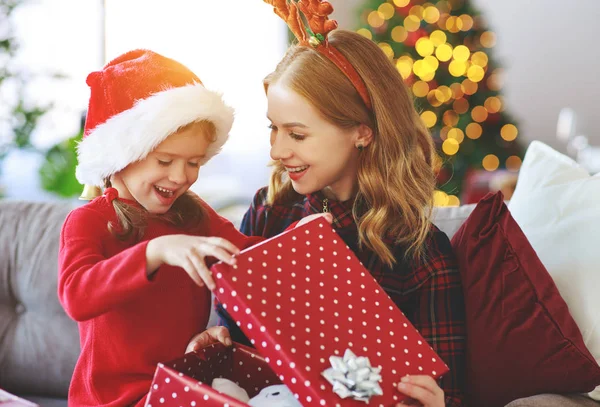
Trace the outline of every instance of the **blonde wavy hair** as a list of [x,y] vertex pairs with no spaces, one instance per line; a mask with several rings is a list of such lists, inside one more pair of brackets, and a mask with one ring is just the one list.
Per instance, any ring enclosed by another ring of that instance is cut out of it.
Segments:
[[[115,210],[117,218],[117,222],[109,222],[107,226],[110,233],[120,240],[125,241],[131,240],[138,242],[142,239],[145,233],[149,218],[159,218],[176,227],[189,227],[193,228],[198,227],[207,216],[207,212],[198,196],[188,190],[174,202],[170,209],[164,214],[158,215],[150,214],[145,208],[131,205],[118,199],[113,200],[112,204]],[[177,132],[185,130],[191,126],[198,126],[199,131],[213,143],[216,139],[216,127],[212,122],[205,120],[191,123],[178,129]],[[109,178],[104,179],[104,187],[108,188],[112,186]]]
[[[307,100],[331,123],[347,130],[363,123],[373,130],[373,139],[359,156],[358,171],[358,191],[353,209],[353,215],[359,231],[359,243],[374,251],[383,262],[391,266],[397,261],[385,241],[390,239],[404,247],[406,257],[423,257],[425,253],[425,244],[430,228],[430,218],[435,186],[435,177],[433,167],[435,150],[432,138],[415,109],[413,100],[397,69],[380,48],[372,41],[356,33],[342,30],[335,30],[329,34],[329,42],[345,56],[365,82],[374,110],[369,111],[350,81],[332,62],[310,47],[296,45],[291,47],[273,72],[264,79],[265,92],[270,85],[280,81]],[[281,163],[272,161],[273,170],[270,178],[268,204],[286,204],[296,195]]]

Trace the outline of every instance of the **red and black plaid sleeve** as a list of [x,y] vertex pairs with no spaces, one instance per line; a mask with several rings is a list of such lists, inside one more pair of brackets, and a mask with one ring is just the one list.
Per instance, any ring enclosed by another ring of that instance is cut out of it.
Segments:
[[432,231],[428,240],[425,260],[399,264],[393,274],[384,272],[381,283],[384,288],[388,287],[392,298],[426,340],[449,367],[450,371],[441,380],[440,384],[446,396],[446,406],[462,406],[464,397],[466,360],[465,355],[466,333],[464,301],[460,275],[455,257],[448,237],[432,225]]

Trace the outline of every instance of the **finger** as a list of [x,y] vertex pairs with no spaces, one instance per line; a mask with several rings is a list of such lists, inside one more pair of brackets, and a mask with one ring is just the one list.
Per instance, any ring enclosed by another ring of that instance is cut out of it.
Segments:
[[188,345],[186,349],[186,353],[187,353],[199,350],[208,345],[207,342],[208,342],[207,337],[209,337],[206,331],[203,332],[194,336]]
[[193,263],[196,274],[211,291],[216,287],[216,285],[212,277],[212,273],[208,270],[204,261],[204,257],[200,255],[194,250],[189,256],[189,260]]
[[401,381],[409,382],[414,385],[422,387],[426,389],[436,395],[443,394],[443,390],[439,386],[438,382],[432,377],[427,375],[412,375],[406,376]]
[[202,245],[194,248],[198,254],[202,253],[204,257],[208,256],[212,256],[226,263],[231,265],[235,264],[235,259],[232,254],[221,247],[213,245],[209,243],[203,243]]
[[229,241],[225,239],[217,237],[208,237],[204,239],[207,242],[220,247],[228,252],[232,254],[239,254],[240,251],[239,248]]
[[203,287],[204,283],[198,274],[196,270],[196,268],[192,260],[187,258],[182,267],[186,272],[198,286]]
[[231,346],[232,342],[231,337],[229,331],[226,327],[220,326],[215,326],[208,329],[207,331],[214,340],[219,342],[227,346]]
[[402,382],[398,384],[398,390],[402,393],[412,398],[417,400],[424,405],[431,405],[435,401],[436,395],[427,389],[409,382]]

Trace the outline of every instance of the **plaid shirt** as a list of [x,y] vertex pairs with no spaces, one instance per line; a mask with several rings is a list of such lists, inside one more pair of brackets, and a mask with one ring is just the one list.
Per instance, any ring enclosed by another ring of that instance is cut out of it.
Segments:
[[[440,384],[445,393],[447,406],[462,406],[465,381],[465,351],[466,335],[464,303],[460,276],[455,258],[448,237],[432,224],[427,242],[426,261],[408,261],[404,259],[402,247],[393,244],[393,239],[388,238],[384,240],[392,250],[398,262],[391,268],[381,261],[376,254],[367,248],[359,249],[357,227],[352,216],[352,201],[340,202],[328,200],[327,205],[334,219],[332,226],[390,297],[450,368],[450,372],[443,377]],[[241,231],[247,235],[269,238],[279,234],[295,222],[310,214],[323,212],[324,195],[320,192],[306,196],[299,196],[295,202],[287,205],[266,205],[267,187],[257,192],[251,207],[242,220]],[[234,340],[244,343],[249,343],[237,326],[220,306],[216,306],[222,324],[228,327]]]

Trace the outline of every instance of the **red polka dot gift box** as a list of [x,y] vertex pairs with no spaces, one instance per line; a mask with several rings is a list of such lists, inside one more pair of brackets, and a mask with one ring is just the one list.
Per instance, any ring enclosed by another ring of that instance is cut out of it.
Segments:
[[[324,219],[318,219],[288,231],[241,252],[234,267],[219,262],[211,268],[218,287],[213,291],[221,303],[256,348],[254,360],[265,360],[261,370],[247,371],[246,376],[237,376],[238,383],[250,393],[256,394],[255,383],[276,378],[289,387],[303,407],[316,406],[348,407],[369,405],[383,407],[393,406],[405,398],[395,387],[406,374],[426,374],[438,379],[449,369],[397,307],[329,224]],[[216,391],[197,382],[208,383],[222,371],[214,363],[204,371],[205,377],[187,379],[184,366],[173,367],[173,374],[201,396],[196,403],[201,401],[207,406],[246,406],[224,395],[215,398]],[[173,395],[161,391],[165,402]],[[185,406],[178,401],[171,406]]]

